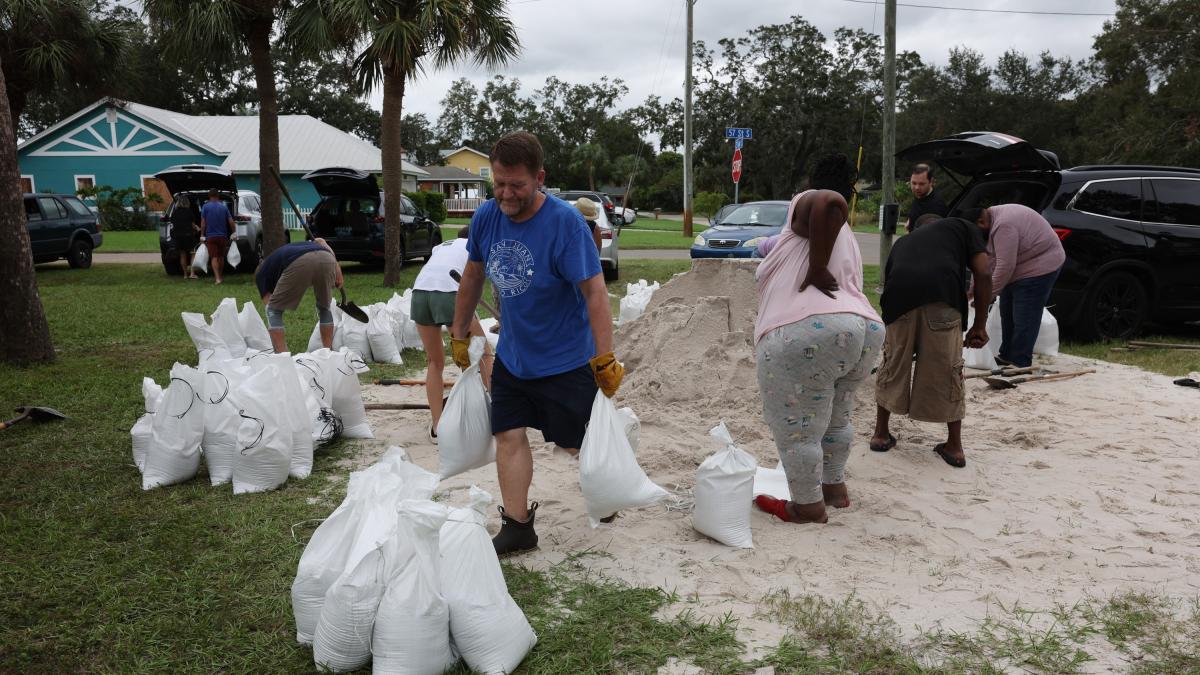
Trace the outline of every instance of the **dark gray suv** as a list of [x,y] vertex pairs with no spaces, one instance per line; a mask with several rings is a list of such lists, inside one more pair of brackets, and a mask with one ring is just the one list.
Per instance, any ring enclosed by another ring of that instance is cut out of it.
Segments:
[[84,269],[92,265],[92,252],[102,244],[102,236],[97,217],[77,196],[71,195],[36,193],[23,193],[26,220],[34,263],[44,263],[66,258],[71,268]]

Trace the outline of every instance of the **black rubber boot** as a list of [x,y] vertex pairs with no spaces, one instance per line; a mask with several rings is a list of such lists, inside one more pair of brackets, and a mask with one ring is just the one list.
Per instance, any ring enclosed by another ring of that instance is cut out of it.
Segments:
[[496,554],[500,556],[535,549],[538,544],[538,537],[534,528],[534,521],[538,503],[534,501],[529,508],[527,519],[523,522],[508,516],[502,506],[498,507],[502,520],[502,525],[498,534],[492,539]]

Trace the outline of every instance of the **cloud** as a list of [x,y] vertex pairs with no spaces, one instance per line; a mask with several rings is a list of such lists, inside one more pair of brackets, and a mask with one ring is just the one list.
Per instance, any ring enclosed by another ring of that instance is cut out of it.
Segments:
[[[631,91],[617,106],[621,108],[637,105],[653,93],[667,99],[682,95],[685,52],[684,0],[528,0],[510,3],[510,14],[518,28],[524,51],[515,62],[497,72],[520,79],[527,95],[551,75],[568,82],[595,82],[602,76],[622,79]],[[951,11],[900,6],[898,10],[897,49],[918,52],[926,62],[944,64],[951,47],[966,45],[983,53],[990,62],[1010,48],[1033,55],[1045,50],[1078,60],[1089,56],[1094,36],[1102,30],[1104,17],[1018,15]],[[815,24],[826,35],[843,26],[882,33],[884,9],[881,1],[877,7],[840,0],[759,0],[750,3],[727,0],[698,0],[694,10],[694,38],[716,48],[718,39],[742,37],[757,26],[788,22],[796,14]],[[441,110],[440,101],[453,80],[464,76],[481,87],[493,74],[469,65],[428,74],[408,85],[404,103],[407,112],[423,112],[435,121]],[[914,4],[935,4],[994,9],[1104,13],[1115,11],[1115,0],[910,0]],[[373,105],[380,108],[381,94],[372,96]]]

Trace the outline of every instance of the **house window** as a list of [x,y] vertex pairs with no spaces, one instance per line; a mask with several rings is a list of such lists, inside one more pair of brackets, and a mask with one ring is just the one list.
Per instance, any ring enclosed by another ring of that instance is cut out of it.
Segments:
[[158,212],[165,211],[172,201],[172,196],[170,192],[166,187],[165,183],[151,175],[142,175],[141,177],[143,192],[147,200],[146,207],[147,211]]
[[84,190],[92,190],[95,186],[95,175],[74,175],[75,185],[75,190],[77,194]]
[[490,167],[481,167],[479,170],[479,175],[483,178],[490,178]]
[[21,192],[26,193],[31,193],[35,192],[35,186],[34,177],[31,175],[20,175]]

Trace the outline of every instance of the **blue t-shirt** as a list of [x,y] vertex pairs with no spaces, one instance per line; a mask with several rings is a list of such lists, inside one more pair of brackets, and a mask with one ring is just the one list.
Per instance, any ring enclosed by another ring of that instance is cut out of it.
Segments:
[[261,296],[269,292],[273,293],[276,286],[283,273],[289,265],[302,256],[312,252],[328,250],[314,242],[299,242],[282,245],[265,258],[255,274],[255,281]]
[[597,249],[584,219],[576,208],[548,194],[542,207],[527,222],[515,223],[504,214],[493,198],[479,207],[471,220],[468,243],[469,260],[482,263],[500,298],[502,336],[497,354],[508,371],[524,380],[560,374],[584,366],[596,353],[585,299],[578,284],[602,272]]
[[220,200],[209,200],[204,203],[201,210],[201,216],[204,221],[204,237],[230,237],[230,232],[228,222],[232,217],[225,203]]

